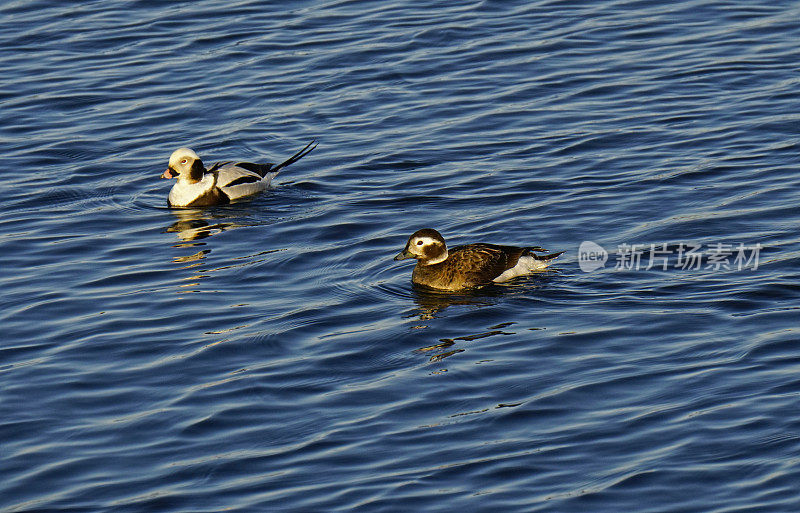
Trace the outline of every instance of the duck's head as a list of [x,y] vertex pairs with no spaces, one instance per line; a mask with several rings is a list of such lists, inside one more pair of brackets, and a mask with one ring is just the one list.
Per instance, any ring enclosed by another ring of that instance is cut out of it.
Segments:
[[441,234],[436,230],[427,228],[419,230],[410,236],[404,250],[395,256],[394,260],[401,260],[409,258],[413,258],[417,259],[419,264],[424,265],[430,265],[442,262],[447,259],[448,253],[445,241]]
[[193,183],[200,181],[203,177],[206,170],[200,158],[193,150],[183,147],[174,151],[170,157],[167,170],[161,176],[161,178],[178,178],[179,181],[186,181]]

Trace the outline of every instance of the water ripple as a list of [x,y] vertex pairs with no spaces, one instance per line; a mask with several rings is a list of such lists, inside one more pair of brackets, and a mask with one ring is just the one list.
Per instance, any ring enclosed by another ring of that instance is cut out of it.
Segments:
[[[4,167],[0,245],[4,259],[2,320],[6,335],[0,346],[0,426],[5,458],[0,473],[0,509],[11,511],[409,511],[795,511],[798,449],[796,323],[799,244],[796,190],[799,7],[787,1],[765,4],[676,2],[473,2],[433,6],[416,2],[332,2],[268,6],[256,1],[169,3],[141,0],[118,5],[9,2],[0,7],[0,59],[7,79],[0,90]],[[422,227],[438,228],[452,243],[536,244],[566,252],[551,271],[478,291],[447,295],[411,286],[411,265],[392,261],[410,233]],[[158,178],[174,148],[189,145],[208,160],[278,161],[314,138],[321,142],[313,153],[281,172],[269,192],[248,201],[202,210],[168,210],[168,182]],[[681,243],[761,244],[759,269],[680,269],[672,253],[667,268],[614,269],[622,244],[665,245],[674,253]],[[578,245],[593,240],[611,253],[605,268],[586,273],[579,268]]]

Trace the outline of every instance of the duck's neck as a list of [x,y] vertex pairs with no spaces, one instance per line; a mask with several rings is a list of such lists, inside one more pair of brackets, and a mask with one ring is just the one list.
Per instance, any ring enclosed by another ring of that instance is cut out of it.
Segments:
[[428,259],[424,261],[420,260],[419,263],[421,265],[434,265],[443,262],[448,258],[449,254],[446,249],[442,254],[434,258]]

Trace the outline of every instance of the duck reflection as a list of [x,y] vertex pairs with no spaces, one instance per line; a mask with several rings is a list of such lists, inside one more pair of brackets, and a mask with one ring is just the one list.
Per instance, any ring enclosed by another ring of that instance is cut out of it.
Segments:
[[[501,300],[516,296],[529,295],[532,288],[539,288],[552,277],[552,270],[521,280],[517,280],[512,284],[491,285],[487,287],[456,293],[439,291],[422,286],[412,285],[412,297],[418,308],[413,315],[424,321],[431,320],[437,317],[446,309],[454,305],[463,305],[474,308],[480,308],[497,304]],[[506,329],[517,321],[509,321],[489,326],[475,333],[448,338],[441,338],[435,343],[416,349],[414,353],[429,355],[429,362],[436,363],[467,350],[460,346],[464,343],[490,337],[513,335],[517,332]],[[446,367],[432,372],[436,374],[447,372]],[[526,328],[531,331],[545,328]],[[414,328],[422,329],[428,326],[422,325]]]
[[252,226],[257,223],[247,221],[242,215],[241,211],[234,211],[226,212],[220,209],[210,211],[195,209],[169,210],[176,220],[165,229],[165,233],[175,233],[180,241],[171,246],[175,248],[187,248],[191,251],[187,254],[172,257],[172,263],[181,264],[181,269],[191,270],[189,275],[183,277],[183,283],[179,284],[181,294],[189,292],[193,293],[202,292],[201,281],[212,273],[217,271],[248,266],[262,262],[266,259],[265,255],[284,250],[280,248],[258,251],[260,252],[234,257],[223,265],[211,268],[205,258],[211,251],[204,240],[221,232],[235,228],[247,226]]
[[206,211],[195,209],[182,209],[178,210],[170,210],[170,213],[178,219],[165,229],[167,233],[176,233],[181,242],[174,247],[187,247],[199,245],[203,245],[203,243],[196,243],[195,241],[201,240],[226,230],[239,226],[233,222],[220,221],[211,217]]
[[412,283],[412,297],[419,310],[414,314],[419,316],[420,320],[429,320],[434,318],[441,312],[452,305],[483,306],[494,304],[492,293],[487,294],[485,290],[466,291],[458,293],[444,292],[418,285]]
[[516,332],[504,331],[505,328],[515,324],[514,320],[489,327],[487,330],[478,333],[450,338],[445,338],[439,339],[439,343],[419,348],[415,352],[422,354],[433,352],[435,353],[429,357],[429,362],[438,362],[455,354],[466,351],[462,348],[456,348],[450,349],[459,341],[472,341],[489,337],[501,335],[514,335]]
[[218,219],[219,213],[213,215],[205,211],[197,209],[174,209],[169,212],[177,219],[164,230],[168,233],[175,233],[180,242],[172,246],[176,248],[191,248],[193,252],[189,254],[173,257],[172,261],[186,269],[193,269],[192,274],[185,277],[183,282],[180,286],[180,293],[201,292],[201,282],[207,275],[202,266],[204,260],[211,250],[207,248],[199,249],[207,244],[202,240],[229,229],[242,225],[237,223]]
[[481,288],[466,290],[455,293],[430,288],[412,283],[412,291],[413,299],[419,309],[418,315],[421,320],[429,320],[434,318],[441,312],[453,305],[489,306],[497,303],[500,299],[529,293],[533,289],[543,286],[557,271],[549,270],[518,279],[511,283],[494,284]]

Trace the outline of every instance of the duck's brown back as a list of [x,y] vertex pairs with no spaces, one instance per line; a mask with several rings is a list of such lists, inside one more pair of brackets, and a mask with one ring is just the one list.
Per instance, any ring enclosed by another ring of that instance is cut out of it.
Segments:
[[476,287],[488,284],[506,270],[515,266],[521,256],[530,253],[528,248],[478,243],[455,247],[449,250],[448,258],[439,264],[425,265],[417,264],[412,274],[412,282],[422,285],[439,289],[454,290]]

